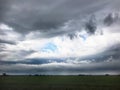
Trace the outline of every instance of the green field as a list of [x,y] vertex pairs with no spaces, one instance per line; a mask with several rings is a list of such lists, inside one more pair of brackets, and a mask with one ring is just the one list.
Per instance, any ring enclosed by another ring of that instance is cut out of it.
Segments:
[[0,90],[120,90],[120,76],[0,76]]

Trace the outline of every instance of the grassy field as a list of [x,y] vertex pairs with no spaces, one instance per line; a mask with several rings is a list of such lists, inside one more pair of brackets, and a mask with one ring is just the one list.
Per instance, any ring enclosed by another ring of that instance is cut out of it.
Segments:
[[120,76],[0,76],[0,90],[120,90]]

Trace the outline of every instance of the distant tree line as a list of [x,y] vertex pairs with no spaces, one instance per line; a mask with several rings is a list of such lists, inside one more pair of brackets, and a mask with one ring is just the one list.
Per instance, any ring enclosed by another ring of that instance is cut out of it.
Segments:
[[[37,74],[30,74],[25,76],[56,76],[54,75],[49,75]],[[116,75],[105,74],[102,76],[120,76],[120,74]],[[96,75],[91,75],[81,74],[77,75],[80,76],[94,76]],[[2,76],[10,76],[6,73],[2,73],[1,77]],[[98,76],[100,76],[99,74]],[[69,76],[69,75],[68,74],[68,76]],[[76,75],[75,74],[75,76],[76,76]]]

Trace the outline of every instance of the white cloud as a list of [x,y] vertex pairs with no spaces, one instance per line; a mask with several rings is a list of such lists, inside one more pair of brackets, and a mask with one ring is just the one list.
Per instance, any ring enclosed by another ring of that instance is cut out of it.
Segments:
[[1,25],[0,23],[0,31],[1,29],[4,30],[11,30],[9,31],[13,30],[13,28],[7,25],[2,23]]
[[13,30],[15,29],[5,24],[0,24],[0,29],[1,33],[4,33],[0,35],[0,39],[4,40],[13,41],[14,42],[19,41],[20,38],[21,40],[21,34],[18,33]]
[[[37,49],[35,50],[39,52],[36,52],[27,57],[32,58],[42,58],[47,57],[47,58],[51,57],[52,59],[52,57],[57,58],[75,57],[79,57],[91,55],[96,54],[102,52],[108,48],[108,47],[120,42],[119,37],[120,39],[120,33],[111,33],[107,32],[107,29],[104,34],[105,35],[97,35],[89,36],[85,41],[80,37],[76,38],[72,40],[71,40],[67,37],[66,36],[51,38],[53,39],[48,40],[48,42],[50,42],[56,45],[57,48],[55,52],[51,51],[49,51],[43,52]],[[39,45],[38,47],[41,48]],[[43,46],[45,45],[44,43]],[[38,44],[40,45],[40,43]],[[29,48],[29,45],[28,46]]]

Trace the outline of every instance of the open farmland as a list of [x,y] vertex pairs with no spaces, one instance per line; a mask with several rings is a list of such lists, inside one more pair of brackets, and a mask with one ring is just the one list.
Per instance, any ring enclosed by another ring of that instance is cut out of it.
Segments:
[[0,90],[120,90],[120,76],[0,76]]

